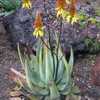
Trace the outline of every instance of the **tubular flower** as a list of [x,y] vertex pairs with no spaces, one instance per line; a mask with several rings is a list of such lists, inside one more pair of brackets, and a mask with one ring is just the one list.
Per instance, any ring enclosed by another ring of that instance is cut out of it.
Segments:
[[23,8],[30,9],[32,6],[31,1],[29,0],[23,0],[22,7]]
[[67,21],[71,23],[72,25],[75,21],[76,23],[78,19],[78,17],[76,9],[76,0],[72,0],[69,12],[69,16],[67,17]]
[[42,18],[40,13],[38,12],[37,11],[35,20],[34,25],[34,30],[33,35],[37,37],[42,37],[44,35],[43,26]]
[[77,0],[71,0],[71,4],[76,6],[77,2]]
[[69,4],[70,4],[70,0],[66,0],[66,3]]
[[59,17],[60,16],[64,18],[64,16],[65,18],[67,13],[65,9],[66,4],[66,0],[58,0],[56,1],[56,5],[57,17]]

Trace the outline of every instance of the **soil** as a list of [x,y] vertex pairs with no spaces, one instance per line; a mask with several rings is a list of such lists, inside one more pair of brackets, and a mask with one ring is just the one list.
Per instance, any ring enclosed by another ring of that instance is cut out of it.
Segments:
[[[99,75],[98,77],[95,78],[98,78],[94,80],[92,77],[92,76],[96,77],[94,76],[96,74],[91,72],[94,70],[97,70],[93,68],[97,67],[94,65],[96,65],[95,62],[98,58],[99,56],[100,58],[100,55],[85,55],[83,58],[83,56],[78,58],[75,63],[74,70],[74,76],[75,82],[80,89],[82,98],[84,98],[81,100],[100,100],[100,85],[95,84],[94,81],[99,81],[97,82],[100,83],[100,81],[97,80],[99,79]],[[100,67],[99,65],[98,67]]]
[[13,49],[11,48],[11,44],[8,40],[8,38],[7,33],[0,33],[0,100],[8,100],[10,90],[14,87],[14,83],[13,80],[11,80],[13,81],[9,80],[10,68],[13,67],[17,68],[18,70],[20,67],[20,63],[18,59],[17,52]]

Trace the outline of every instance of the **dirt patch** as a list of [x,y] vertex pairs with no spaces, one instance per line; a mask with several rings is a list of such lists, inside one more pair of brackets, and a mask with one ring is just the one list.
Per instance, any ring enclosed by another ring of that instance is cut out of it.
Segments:
[[10,70],[11,67],[14,67],[18,69],[19,67],[20,69],[20,64],[18,59],[17,52],[11,48],[11,44],[8,40],[8,34],[3,31],[5,33],[0,33],[0,100],[8,100],[9,92],[11,89],[12,87],[13,89],[14,85],[13,81],[10,81],[8,77]]
[[82,98],[85,98],[83,99],[81,100],[99,100],[100,95],[99,92],[99,86],[97,89],[96,87],[93,83],[91,77],[91,71],[95,62],[96,56],[97,55],[87,55],[83,58],[84,57],[79,57],[76,62],[74,68],[74,76],[76,84],[79,86],[81,92]]

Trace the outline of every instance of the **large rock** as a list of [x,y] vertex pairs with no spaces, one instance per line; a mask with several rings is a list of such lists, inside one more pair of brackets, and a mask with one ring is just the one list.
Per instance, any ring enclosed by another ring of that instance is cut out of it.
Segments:
[[24,41],[31,43],[31,44],[34,43],[34,39],[32,35],[33,30],[32,25],[33,21],[29,14],[28,15],[27,11],[23,11],[23,9],[18,9],[16,12],[9,16],[4,20],[5,22],[4,23],[6,28],[8,32],[7,34],[11,35],[10,36],[10,40],[11,40],[13,45],[17,45],[15,44],[20,41],[26,42]]
[[[10,35],[13,45],[16,45],[17,42],[21,41],[25,43],[30,43],[28,44],[32,45],[36,42],[36,38],[32,36],[33,28],[34,17],[36,12],[36,8],[37,9],[39,8],[43,13],[44,15],[44,8],[43,10],[44,6],[42,0],[37,0],[33,2],[33,6],[32,11],[33,18],[30,14],[30,11],[20,8],[18,9],[17,10],[16,12],[9,16],[4,20],[5,26],[7,30]],[[61,37],[62,36],[61,40],[63,48],[64,48],[64,51],[69,51],[69,48],[72,44],[73,46],[75,51],[87,51],[86,47],[84,43],[84,40],[86,36],[89,36],[93,38],[96,37],[99,32],[99,31],[96,27],[96,25],[90,25],[88,28],[86,27],[83,29],[80,28],[78,24],[74,26],[74,27],[68,24],[64,23],[63,26],[62,33]],[[51,13],[50,19],[49,17],[49,21],[46,16],[43,15],[43,20],[46,27],[48,24],[50,28],[51,26],[51,31],[52,37],[55,31],[56,33],[59,29],[60,23],[54,18],[52,17],[55,16],[55,7],[54,9],[55,4],[55,0],[51,1],[53,0],[49,0],[47,1],[50,3],[46,4],[46,10],[47,8],[50,15]],[[46,29],[46,35],[48,32],[47,27]],[[85,9],[88,9],[88,5],[87,8]],[[90,5],[89,8],[90,10]]]

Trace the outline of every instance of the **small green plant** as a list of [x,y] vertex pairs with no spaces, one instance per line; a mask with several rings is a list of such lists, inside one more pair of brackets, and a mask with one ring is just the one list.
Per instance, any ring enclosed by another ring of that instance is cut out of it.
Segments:
[[96,39],[94,37],[94,39],[87,37],[86,38],[84,41],[86,46],[90,53],[94,53],[100,51],[100,42]]
[[18,8],[20,7],[21,3],[21,1],[19,0],[0,0],[0,16],[7,16],[12,13]]

